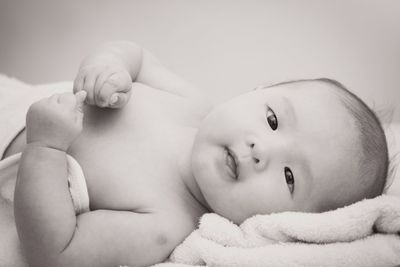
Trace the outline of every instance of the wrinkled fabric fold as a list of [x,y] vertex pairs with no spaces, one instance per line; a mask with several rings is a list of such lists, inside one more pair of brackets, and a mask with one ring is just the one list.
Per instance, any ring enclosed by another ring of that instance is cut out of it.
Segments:
[[400,266],[400,197],[383,195],[372,199],[367,199],[337,210],[319,213],[286,212],[267,215],[258,215],[248,219],[239,226],[216,214],[207,214],[202,217],[198,228],[180,245],[175,249],[166,263],[154,265],[158,267],[199,266],[253,267],[270,266],[362,266]]

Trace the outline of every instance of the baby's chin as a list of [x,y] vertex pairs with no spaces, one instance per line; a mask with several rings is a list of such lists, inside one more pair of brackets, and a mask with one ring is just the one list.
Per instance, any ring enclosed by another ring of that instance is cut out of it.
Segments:
[[207,203],[209,207],[211,212],[215,213],[229,220],[236,224],[241,224],[242,222],[256,214],[250,209],[249,209],[244,205],[239,205],[242,203],[246,203],[246,200],[241,201],[240,198],[234,196],[226,192],[220,191],[222,192],[214,191],[212,187],[210,191],[209,188],[201,188],[204,198]]
[[216,213],[234,223],[238,225],[239,225],[245,221],[247,219],[252,217],[257,214],[253,214],[248,211],[243,210],[239,210],[233,207],[229,206],[230,207],[219,207],[219,210],[213,211]]

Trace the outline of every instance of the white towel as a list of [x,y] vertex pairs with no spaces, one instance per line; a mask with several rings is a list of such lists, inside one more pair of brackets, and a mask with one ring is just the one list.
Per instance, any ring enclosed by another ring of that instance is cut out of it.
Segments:
[[201,219],[199,227],[180,245],[173,252],[170,257],[169,262],[156,265],[157,267],[200,266],[240,267],[277,266],[350,266],[354,267],[379,266],[400,266],[400,197],[383,195],[372,199],[364,200],[337,210],[319,213],[286,212],[267,215],[258,215],[248,219],[239,226],[216,214],[206,214]]
[[[68,185],[74,208],[76,214],[80,214],[89,211],[89,196],[87,187],[86,182],[83,171],[81,167],[75,159],[69,155],[66,155],[68,176]],[[14,199],[14,192],[16,181],[19,162],[21,157],[21,153],[17,153],[0,161],[0,197],[9,203],[13,203]]]

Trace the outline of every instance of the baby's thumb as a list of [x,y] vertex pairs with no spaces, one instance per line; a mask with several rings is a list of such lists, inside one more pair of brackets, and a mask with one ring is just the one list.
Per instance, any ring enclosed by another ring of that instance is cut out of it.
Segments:
[[75,112],[75,121],[80,128],[81,129],[83,122],[83,115],[84,117],[83,108],[84,102],[87,96],[87,92],[82,90],[83,91],[80,91],[75,94],[76,100],[76,111],[78,112]]
[[130,90],[129,92],[123,93],[115,93],[111,96],[110,101],[110,107],[113,108],[120,108],[124,106],[129,100],[130,94]]
[[83,90],[80,91],[75,94],[76,100],[77,101],[76,106],[79,111],[82,111],[82,108],[84,104],[84,102],[87,96],[87,92]]

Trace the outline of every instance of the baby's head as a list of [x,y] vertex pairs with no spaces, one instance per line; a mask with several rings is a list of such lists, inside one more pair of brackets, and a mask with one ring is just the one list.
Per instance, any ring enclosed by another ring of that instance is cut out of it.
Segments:
[[261,88],[244,94],[216,107],[204,120],[196,137],[192,153],[192,169],[197,183],[204,198],[213,211],[237,223],[256,214],[267,214],[275,212],[291,211],[321,212],[344,206],[366,198],[372,198],[381,194],[385,185],[388,168],[388,153],[385,135],[379,121],[373,112],[357,97],[337,82],[329,79],[291,81]]

